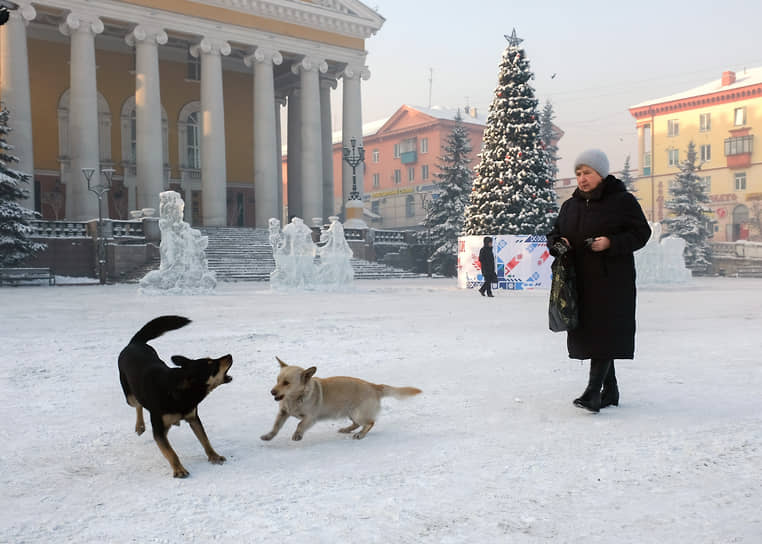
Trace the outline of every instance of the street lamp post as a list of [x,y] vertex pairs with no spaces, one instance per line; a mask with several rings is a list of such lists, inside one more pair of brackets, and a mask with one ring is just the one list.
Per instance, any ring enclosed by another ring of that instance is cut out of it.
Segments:
[[419,193],[422,208],[425,213],[424,222],[426,235],[425,242],[425,253],[427,265],[427,273],[428,277],[432,277],[432,268],[430,242],[430,229],[428,221],[428,214],[432,204],[431,197],[429,193],[423,191]]
[[352,189],[349,196],[349,200],[362,200],[357,189],[356,178],[356,168],[360,163],[364,162],[364,155],[365,151],[363,146],[356,147],[356,138],[352,137],[350,140],[351,148],[344,146],[343,149],[343,159],[352,169]]
[[98,272],[100,284],[106,284],[106,271],[107,257],[105,249],[105,240],[103,234],[103,222],[102,205],[103,197],[112,187],[112,177],[115,171],[113,168],[107,168],[100,171],[106,179],[106,184],[99,181],[96,185],[91,183],[95,168],[82,168],[82,173],[87,183],[88,190],[94,193],[98,198],[98,222],[97,231],[98,245],[97,249],[98,257]]

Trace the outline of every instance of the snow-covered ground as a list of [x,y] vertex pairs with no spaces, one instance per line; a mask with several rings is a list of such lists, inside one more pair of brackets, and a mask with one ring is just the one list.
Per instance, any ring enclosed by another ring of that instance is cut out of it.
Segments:
[[[139,297],[135,285],[0,288],[0,396],[4,417],[0,432],[0,542],[469,542],[744,542],[762,542],[762,279],[703,278],[679,287],[640,290],[637,360],[617,362],[622,404],[593,415],[571,406],[587,381],[587,365],[565,358],[565,336],[547,331],[547,292],[498,293],[494,300],[454,288],[454,280],[358,281],[353,294],[271,293],[265,284],[220,284],[213,296]],[[176,480],[149,433],[134,435],[134,410],[126,405],[118,381],[116,357],[129,338],[149,319],[168,312],[188,316],[194,323],[152,342],[164,359],[176,353],[192,356],[234,354],[233,381],[214,391],[199,410],[213,446],[228,459],[222,467],[210,464],[186,423],[168,435],[191,477]],[[291,363],[318,366],[318,376],[351,375],[392,385],[420,387],[425,393],[409,400],[386,399],[378,423],[363,441],[335,432],[343,422],[318,422],[299,443],[290,440],[296,421],[291,419],[274,441],[263,443],[258,437],[270,429],[277,408],[269,393],[277,372],[276,355]]]

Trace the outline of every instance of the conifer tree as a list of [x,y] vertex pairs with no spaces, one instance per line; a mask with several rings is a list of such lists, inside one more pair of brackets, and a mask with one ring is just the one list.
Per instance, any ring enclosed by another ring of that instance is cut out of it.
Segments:
[[540,138],[540,119],[537,100],[530,82],[534,76],[529,67],[529,62],[514,29],[512,36],[506,36],[509,43],[503,53],[495,96],[490,106],[483,139],[483,148],[468,206],[466,208],[464,232],[469,235],[522,234],[544,234],[549,231],[557,214],[557,207],[548,154]]
[[432,263],[432,270],[440,275],[453,276],[457,274],[457,242],[463,228],[464,209],[468,202],[473,176],[470,166],[470,154],[472,150],[468,133],[459,112],[455,118],[455,125],[443,147],[443,154],[439,157],[438,172],[434,175],[438,180],[437,189],[439,197],[430,202],[424,224],[428,238],[428,243],[433,249],[429,258]]
[[671,191],[672,199],[666,202],[666,207],[672,212],[673,216],[662,221],[673,235],[683,238],[686,243],[684,253],[685,263],[688,268],[696,270],[707,270],[711,264],[711,249],[709,241],[713,234],[713,221],[706,215],[710,210],[706,205],[710,200],[706,193],[702,180],[697,174],[695,144],[691,141],[688,147],[687,158],[680,166],[680,171],[675,177]]
[[623,168],[620,175],[620,180],[624,183],[626,188],[629,192],[634,193],[638,191],[635,185],[635,180],[632,175],[632,171],[630,165],[630,155],[628,155],[625,160]]
[[553,143],[557,138],[553,122],[555,115],[551,101],[546,101],[541,114],[540,131],[540,138],[548,155],[551,184],[552,186],[558,177],[558,172],[557,161],[559,160],[558,153],[558,146]]
[[10,114],[7,108],[3,105],[0,110],[0,266],[11,266],[36,253],[45,249],[46,245],[30,241],[28,237],[32,231],[29,221],[37,217],[37,213],[20,205],[18,201],[27,198],[27,189],[21,187],[21,183],[29,183],[30,175],[9,168],[9,164],[18,162],[18,158],[12,154],[13,146],[7,143],[6,139],[10,129],[8,123]]

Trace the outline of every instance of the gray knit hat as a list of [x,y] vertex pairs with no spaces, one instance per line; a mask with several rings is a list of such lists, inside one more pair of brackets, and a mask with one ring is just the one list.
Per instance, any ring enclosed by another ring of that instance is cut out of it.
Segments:
[[574,170],[576,171],[579,166],[584,165],[588,166],[594,169],[602,178],[606,178],[609,174],[609,162],[605,153],[597,149],[589,149],[580,154],[576,159],[574,163]]

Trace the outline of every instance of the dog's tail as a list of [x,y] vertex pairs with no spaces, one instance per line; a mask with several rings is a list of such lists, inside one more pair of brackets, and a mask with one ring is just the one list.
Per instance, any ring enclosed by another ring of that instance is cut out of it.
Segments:
[[383,384],[376,385],[380,392],[382,397],[389,396],[394,397],[398,399],[403,399],[407,397],[414,396],[423,392],[419,389],[414,387],[395,387]]
[[181,328],[192,321],[188,318],[172,315],[158,317],[152,320],[142,327],[131,339],[129,343],[136,343],[143,344],[162,335],[166,332]]

